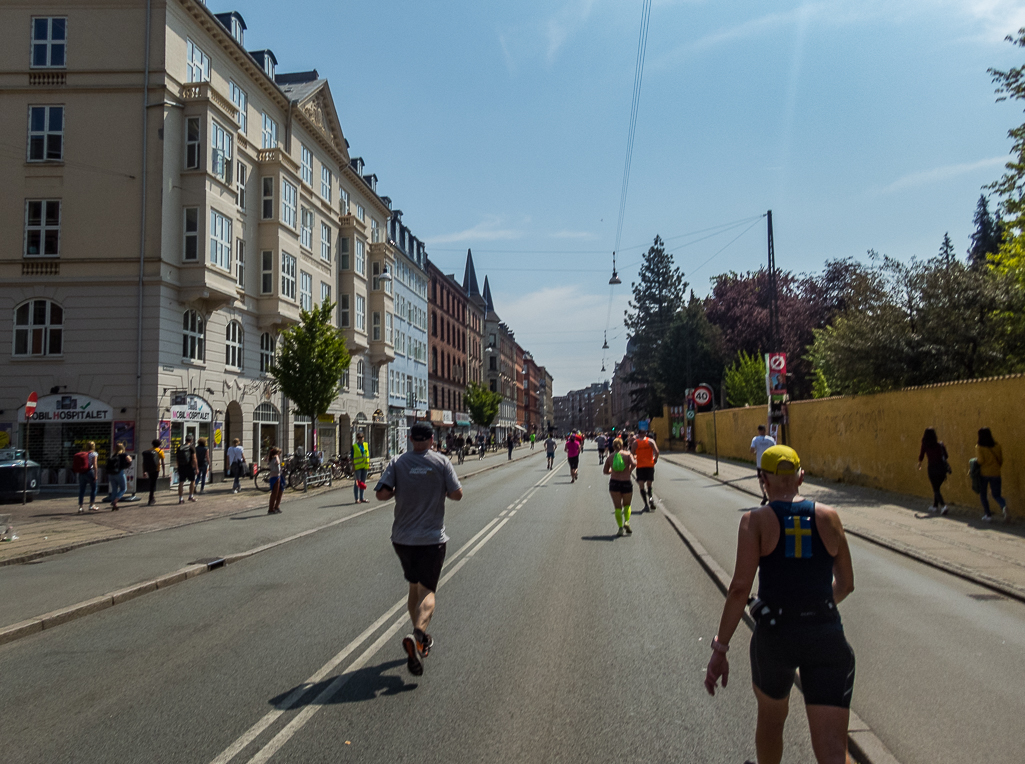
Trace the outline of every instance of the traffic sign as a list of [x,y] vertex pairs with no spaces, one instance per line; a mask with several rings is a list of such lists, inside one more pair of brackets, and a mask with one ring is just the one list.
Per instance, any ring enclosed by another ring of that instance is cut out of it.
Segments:
[[37,393],[33,391],[28,397],[25,407],[25,420],[28,421],[35,412],[38,398]]
[[701,384],[694,390],[694,398],[696,405],[703,407],[712,403],[713,399],[713,390],[708,384]]
[[696,414],[694,410],[687,410],[686,414],[686,418],[689,420],[693,420],[694,419]]

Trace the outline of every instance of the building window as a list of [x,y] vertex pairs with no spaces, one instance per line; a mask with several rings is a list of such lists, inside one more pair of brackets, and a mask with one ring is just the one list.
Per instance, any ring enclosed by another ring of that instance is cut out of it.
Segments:
[[186,310],[183,314],[183,359],[202,362],[205,358],[205,323],[203,318],[196,310]]
[[232,185],[232,139],[230,133],[215,121],[212,121],[211,130],[211,143],[212,151],[211,172],[226,185]]
[[380,278],[381,270],[381,263],[375,260],[372,264],[372,290],[376,291],[380,290],[381,284]]
[[365,365],[363,360],[358,360],[356,366],[356,385],[357,393],[363,393],[365,390],[365,382],[364,378],[365,374]]
[[261,294],[271,294],[273,291],[273,251],[261,251]]
[[312,166],[312,152],[306,146],[301,144],[301,179],[312,188],[313,171]]
[[437,314],[432,311],[431,316],[431,321],[432,335],[436,337],[438,336],[437,321]]
[[267,220],[273,219],[274,201],[274,177],[265,177],[260,180],[262,180],[262,219]]
[[362,331],[366,331],[366,302],[364,297],[360,295],[355,295],[355,329]]
[[339,319],[339,323],[342,328],[350,328],[350,295],[346,294],[340,295]]
[[382,322],[381,313],[375,310],[372,314],[372,341],[380,341],[382,334]]
[[297,191],[296,187],[286,180],[282,180],[282,203],[281,222],[294,229],[297,227]]
[[63,308],[56,303],[45,300],[31,300],[20,305],[15,310],[13,345],[13,355],[19,356],[62,355]]
[[355,239],[355,272],[365,277],[366,273],[365,244],[361,239]]
[[310,311],[313,307],[312,302],[312,286],[313,282],[312,275],[305,272],[300,272],[300,306],[302,310]]
[[356,204],[356,217],[361,221],[365,221],[365,213],[364,209],[362,205]]
[[321,259],[330,263],[332,258],[331,251],[331,244],[332,232],[330,227],[326,224],[322,222],[321,229]]
[[327,304],[331,302],[331,287],[328,283],[321,282],[321,305]]
[[237,122],[241,133],[245,134],[247,131],[247,102],[248,104],[247,94],[232,81],[230,81],[230,95],[232,103],[237,107]]
[[228,218],[215,210],[211,209],[210,220],[210,244],[209,259],[210,263],[230,272],[231,268],[232,248],[232,221]]
[[341,380],[341,386],[343,390],[348,391],[350,388],[350,369],[346,368],[342,373]]
[[349,237],[341,237],[339,241],[339,256],[340,254],[339,266],[340,270],[349,270],[350,264]]
[[238,208],[244,211],[246,207],[246,192],[247,168],[242,162],[238,162],[236,176],[236,201]]
[[431,373],[438,375],[438,354],[436,348],[431,348]]
[[32,68],[64,68],[66,64],[66,17],[38,17],[32,19]]
[[277,124],[266,112],[262,112],[262,149],[273,149],[277,147]]
[[341,214],[346,215],[349,211],[349,197],[348,192],[344,189],[340,189],[340,208]]
[[301,213],[300,218],[301,222],[300,231],[300,241],[302,246],[308,250],[312,250],[313,227],[314,223],[314,215],[313,211],[301,206]]
[[273,365],[275,360],[275,338],[269,333],[264,332],[261,336],[260,345],[260,373],[268,373]]
[[64,106],[29,106],[28,161],[32,162],[51,161],[63,161]]
[[226,367],[240,371],[243,367],[243,329],[241,324],[236,319],[228,322],[226,329],[225,360]]
[[497,392],[497,382],[495,379],[491,379],[489,384],[491,393],[492,392]]
[[200,165],[201,145],[201,121],[199,117],[189,117],[186,121],[186,148],[185,169],[198,169]]
[[386,312],[385,317],[385,341],[391,345],[393,342],[393,329],[394,317],[392,312]]
[[239,237],[236,241],[236,249],[235,272],[237,286],[244,289],[245,285],[245,243],[243,238]]
[[296,300],[296,258],[286,253],[282,252],[281,261],[281,296],[292,300]]
[[331,171],[326,167],[322,165],[321,180],[321,195],[324,200],[329,203],[331,202],[332,188],[333,179]]
[[210,61],[209,56],[193,43],[192,39],[187,39],[187,82],[191,83],[208,82],[210,78]]
[[55,257],[59,256],[61,204],[61,200],[26,200],[25,250],[25,256],[29,257],[34,256]]
[[183,261],[194,261],[198,260],[198,223],[199,209],[196,207],[188,207],[184,209],[184,242]]
[[380,392],[380,367],[376,365],[371,367],[371,394],[376,397]]

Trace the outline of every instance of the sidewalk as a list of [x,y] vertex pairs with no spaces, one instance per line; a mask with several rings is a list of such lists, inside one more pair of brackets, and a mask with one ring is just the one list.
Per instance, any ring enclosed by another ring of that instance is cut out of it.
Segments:
[[[9,523],[17,540],[0,542],[0,566],[23,563],[88,545],[138,534],[174,528],[237,514],[267,505],[269,495],[256,490],[252,477],[241,481],[242,489],[237,495],[231,492],[232,481],[208,483],[204,493],[193,503],[178,504],[177,489],[156,491],[156,506],[147,507],[148,491],[138,493],[139,502],[120,501],[118,512],[111,512],[109,503],[102,503],[102,491],[96,496],[101,512],[77,514],[77,493],[45,494],[26,504],[0,503],[0,538]],[[283,505],[300,498],[314,497],[339,488],[351,495],[352,480],[334,481],[333,487],[320,487],[305,493],[285,489]],[[489,453],[481,463],[475,455],[467,458],[456,472],[461,475],[508,459],[504,449],[498,453]],[[514,450],[514,461],[536,452],[524,445]]]
[[[927,511],[928,500],[874,489],[832,482],[806,476],[802,495],[832,506],[838,510],[846,530],[852,534],[993,589],[1016,599],[1025,601],[1025,532],[1020,525],[986,524],[980,521],[981,507],[953,507],[950,515],[940,517]],[[753,465],[719,459],[719,474],[715,477],[715,461],[711,456],[683,453],[667,453],[660,458],[702,474],[757,497],[761,496]]]

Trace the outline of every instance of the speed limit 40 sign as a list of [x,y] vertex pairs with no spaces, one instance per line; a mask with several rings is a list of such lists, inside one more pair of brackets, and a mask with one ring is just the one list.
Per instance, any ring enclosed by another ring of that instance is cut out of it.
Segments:
[[712,403],[713,399],[713,389],[707,384],[701,384],[695,389],[693,395],[696,406],[703,407]]

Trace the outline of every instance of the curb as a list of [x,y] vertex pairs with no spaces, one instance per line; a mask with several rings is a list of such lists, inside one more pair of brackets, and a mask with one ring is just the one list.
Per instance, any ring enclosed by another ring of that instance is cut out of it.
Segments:
[[[0,629],[0,646],[41,631],[49,629],[126,602],[138,597],[185,581],[194,577],[242,560],[327,529],[390,505],[393,499],[378,505],[330,522],[260,546],[201,564],[192,564],[170,573],[44,614]],[[461,481],[509,464],[508,460],[463,475]],[[87,546],[102,541],[94,541],[80,546]],[[529,455],[512,461],[530,459]],[[233,514],[252,511],[251,508]],[[114,540],[125,536],[119,536],[108,540]]]
[[[907,545],[845,524],[844,531],[851,535],[912,559],[1015,600],[1025,602],[1025,589],[998,578],[992,577],[968,567],[936,558]],[[668,459],[670,463],[749,495],[760,498],[760,494],[713,475]]]
[[[848,748],[854,760],[863,764],[901,764],[872,730],[855,712],[851,709],[848,730]],[[709,554],[703,546],[677,517],[663,508],[662,514],[669,522],[701,566],[724,595],[727,593],[732,578]],[[742,619],[751,630],[755,627],[749,615],[745,612]],[[661,503],[656,495],[655,500]]]

